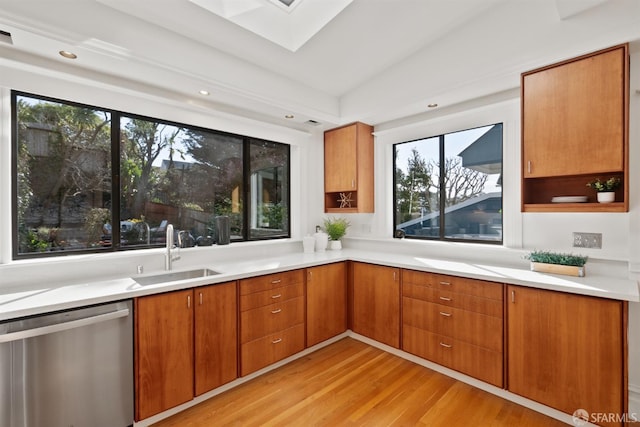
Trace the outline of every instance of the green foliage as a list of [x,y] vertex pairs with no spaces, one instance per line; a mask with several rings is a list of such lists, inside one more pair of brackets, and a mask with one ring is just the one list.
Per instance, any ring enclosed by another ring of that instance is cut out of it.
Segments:
[[598,192],[606,192],[613,191],[619,187],[621,183],[620,179],[616,177],[611,177],[605,181],[604,181],[599,178],[593,180],[586,184],[589,187],[594,189]]
[[104,233],[103,228],[105,223],[109,222],[111,218],[111,213],[109,209],[105,208],[92,208],[87,212],[85,219],[84,227],[87,234],[87,244],[90,246],[97,244],[101,239],[101,238]]
[[532,262],[573,266],[583,267],[589,258],[586,256],[576,255],[572,254],[548,252],[549,251],[533,251],[524,257]]
[[348,228],[351,224],[344,218],[328,218],[324,220],[324,227],[325,231],[328,235],[330,240],[336,241],[341,239],[345,235]]
[[264,204],[262,213],[264,221],[269,224],[267,228],[280,229],[284,228],[284,210],[283,206],[279,202],[274,204]]

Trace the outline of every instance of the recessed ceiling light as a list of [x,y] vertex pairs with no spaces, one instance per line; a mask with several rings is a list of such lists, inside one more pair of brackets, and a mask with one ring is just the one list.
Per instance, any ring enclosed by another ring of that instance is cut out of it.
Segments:
[[430,108],[434,108],[438,106],[438,104],[436,103],[431,103],[427,105],[429,109]]
[[60,55],[68,59],[76,59],[77,57],[77,55],[69,51],[62,50],[58,52]]
[[293,119],[294,117],[294,115],[288,114],[284,116],[286,119]]
[[204,90],[199,90],[199,94],[203,95],[204,96],[208,96],[210,94],[209,91],[202,89]]

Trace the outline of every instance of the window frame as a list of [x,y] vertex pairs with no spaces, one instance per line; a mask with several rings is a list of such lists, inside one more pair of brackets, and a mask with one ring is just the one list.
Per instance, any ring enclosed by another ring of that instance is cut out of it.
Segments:
[[[445,187],[445,140],[446,136],[475,129],[500,125],[502,132],[501,150],[502,154],[502,158],[500,168],[500,176],[504,176],[504,121],[497,121],[497,122],[481,125],[475,125],[470,127],[429,136],[420,137],[398,142],[392,143],[392,237],[429,241],[438,241],[479,244],[504,245],[504,229],[499,240],[483,240],[479,239],[446,237],[446,196],[444,191],[439,191],[437,196],[439,202],[438,217],[444,219],[439,221],[438,229],[438,236],[422,236],[407,234],[397,229],[398,214],[397,203],[398,192],[397,179],[397,164],[396,147],[402,144],[431,139],[438,138],[438,185],[441,190]],[[504,192],[501,184],[501,213],[502,223],[504,223]]]
[[[119,224],[121,220],[120,187],[120,169],[121,165],[120,144],[122,118],[145,120],[166,125],[242,139],[242,173],[243,179],[241,192],[245,200],[242,204],[243,228],[241,238],[232,238],[231,242],[242,242],[286,239],[291,237],[291,146],[285,143],[184,123],[108,108],[52,97],[12,89],[10,94],[11,116],[11,220],[12,226],[11,236],[12,260],[81,255],[92,253],[108,253],[164,247],[164,244],[137,245],[120,245],[120,227],[112,227],[112,243],[109,247],[77,249],[66,251],[51,251],[20,253],[18,221],[18,130],[18,114],[17,101],[20,96],[42,101],[56,103],[76,107],[108,112],[111,118],[110,134],[111,152],[111,224]],[[252,141],[263,141],[282,146],[286,151],[286,165],[288,182],[284,183],[288,186],[285,199],[287,208],[286,232],[281,235],[272,235],[261,237],[252,237],[249,228],[250,222],[251,202],[250,159],[249,154]]]

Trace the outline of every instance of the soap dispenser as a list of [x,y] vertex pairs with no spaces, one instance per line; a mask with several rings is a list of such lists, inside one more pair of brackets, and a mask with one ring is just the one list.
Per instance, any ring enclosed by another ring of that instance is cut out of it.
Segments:
[[326,250],[328,243],[328,235],[325,233],[321,231],[320,226],[316,226],[316,233],[314,234],[315,242],[315,248],[316,252],[323,252]]

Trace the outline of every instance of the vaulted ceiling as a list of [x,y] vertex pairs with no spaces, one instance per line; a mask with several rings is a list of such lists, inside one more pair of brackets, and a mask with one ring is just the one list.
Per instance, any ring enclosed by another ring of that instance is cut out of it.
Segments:
[[[619,43],[640,41],[640,0],[297,0],[290,9],[273,0],[0,0],[0,30],[11,35],[0,35],[0,65],[45,73],[53,72],[117,84],[122,87],[156,94],[182,102],[299,129],[308,129],[310,119],[327,128],[359,119],[374,125],[429,111],[428,104],[437,103],[442,108],[519,87],[520,72]],[[57,53],[63,49],[77,54],[74,60],[65,59]],[[202,89],[210,93],[206,96],[199,94]]]

